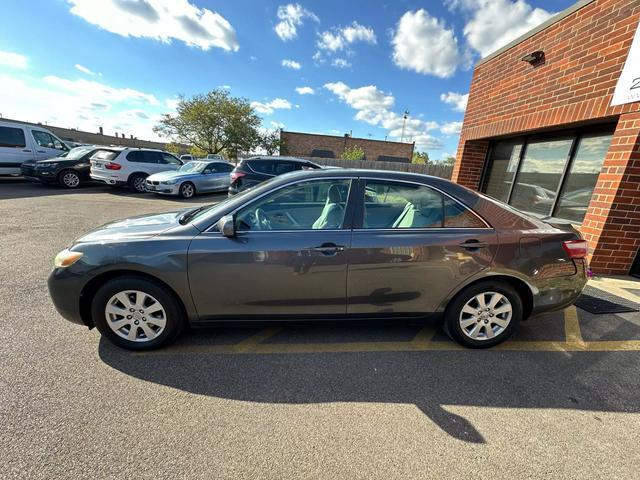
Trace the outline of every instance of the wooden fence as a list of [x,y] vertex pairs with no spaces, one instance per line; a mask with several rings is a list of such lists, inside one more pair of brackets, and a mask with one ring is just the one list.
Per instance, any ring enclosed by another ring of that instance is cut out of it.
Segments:
[[368,161],[358,160],[328,159],[324,158],[309,157],[308,159],[318,164],[325,166],[331,166],[347,168],[373,169],[382,170],[389,170],[423,174],[435,176],[443,178],[450,179],[453,169],[453,165],[437,164],[429,164],[425,165],[397,162]]

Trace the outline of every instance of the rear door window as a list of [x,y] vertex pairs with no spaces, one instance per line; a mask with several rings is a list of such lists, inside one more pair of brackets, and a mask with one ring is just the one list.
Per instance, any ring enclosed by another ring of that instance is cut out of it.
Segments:
[[254,172],[264,174],[270,175],[274,175],[274,162],[268,161],[261,161],[252,161],[246,162],[249,166]]
[[210,167],[212,171],[220,173],[225,173],[230,172],[233,170],[233,166],[229,164],[217,162],[218,163],[213,163],[208,166]]
[[301,164],[296,163],[292,162],[284,162],[276,162],[275,167],[275,172],[274,170],[275,175],[279,175],[301,169]]
[[484,222],[476,215],[462,205],[446,196],[444,200],[445,218],[444,224],[445,228],[487,228]]
[[21,128],[5,127],[0,127],[0,147],[22,148],[26,147],[26,141],[24,132]]

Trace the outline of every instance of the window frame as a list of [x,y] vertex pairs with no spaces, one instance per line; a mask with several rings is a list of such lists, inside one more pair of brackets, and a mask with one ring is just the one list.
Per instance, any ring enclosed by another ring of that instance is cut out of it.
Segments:
[[[354,213],[357,199],[355,197],[357,186],[358,178],[349,176],[319,177],[309,179],[301,179],[278,186],[278,187],[263,193],[230,211],[222,216],[231,215],[235,217],[239,211],[248,207],[266,196],[277,192],[282,189],[301,183],[319,182],[337,180],[349,180],[349,187],[345,208],[345,213],[342,228],[338,229],[305,229],[259,230],[237,231],[237,235],[258,234],[273,233],[271,234],[288,233],[315,232],[341,232],[353,230]],[[216,222],[206,229],[204,233],[220,233]]]
[[[519,177],[524,160],[530,143],[534,142],[558,140],[564,137],[572,140],[572,144],[569,150],[550,210],[549,216],[541,217],[573,222],[561,217],[555,217],[559,205],[559,201],[579,149],[580,142],[583,137],[591,135],[614,135],[617,123],[608,123],[577,129],[563,129],[550,132],[536,133],[528,135],[517,135],[498,138],[492,140],[487,151],[479,184],[479,192],[485,194],[485,187],[489,173],[492,153],[496,143],[503,141],[522,141],[522,146],[515,172],[505,203],[511,207],[512,196]],[[531,213],[523,212],[528,215],[537,216]]]
[[[358,177],[357,196],[357,205],[354,213],[353,226],[353,231],[372,232],[393,232],[401,234],[405,232],[440,232],[466,230],[493,230],[493,226],[481,216],[471,208],[453,196],[442,190],[432,185],[408,180],[391,179],[373,176],[363,176]],[[364,228],[365,189],[367,181],[378,181],[398,184],[402,184],[429,188],[443,197],[443,225],[438,227],[391,228]],[[481,221],[484,227],[451,227],[443,226],[446,220],[444,208],[444,197],[451,199],[454,203],[458,204],[462,209],[469,212]]]

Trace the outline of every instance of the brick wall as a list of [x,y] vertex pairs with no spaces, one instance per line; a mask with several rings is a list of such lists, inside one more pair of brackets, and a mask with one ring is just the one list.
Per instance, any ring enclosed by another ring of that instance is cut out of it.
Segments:
[[414,144],[347,137],[311,134],[281,131],[281,139],[284,143],[285,148],[280,153],[288,155],[310,157],[313,150],[329,150],[334,152],[335,158],[340,158],[345,148],[349,148],[358,145],[364,150],[367,160],[375,161],[380,156],[385,156],[405,158],[410,162],[413,155]]
[[[568,16],[477,67],[474,72],[469,99],[452,179],[472,188],[478,188],[489,139],[507,135],[564,128],[608,121],[618,121],[618,126],[584,222],[584,232],[592,247],[592,265],[598,273],[627,274],[640,243],[640,172],[638,143],[640,139],[640,103],[610,107],[612,96],[640,19],[640,0],[594,0]],[[545,63],[536,67],[522,61],[522,57],[536,50],[545,51]],[[611,248],[618,241],[624,248]]]

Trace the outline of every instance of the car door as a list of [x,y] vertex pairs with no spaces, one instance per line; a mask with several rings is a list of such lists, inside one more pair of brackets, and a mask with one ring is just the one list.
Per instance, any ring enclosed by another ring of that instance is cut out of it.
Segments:
[[233,167],[229,164],[221,162],[212,162],[205,168],[204,173],[203,180],[206,184],[207,191],[219,191],[226,190],[230,184],[230,174],[233,169]]
[[34,149],[25,133],[24,127],[2,125],[0,128],[0,174],[19,174],[21,163],[34,159]]
[[59,156],[63,152],[68,151],[68,148],[56,137],[45,131],[36,129],[31,129],[31,134],[35,144],[35,156],[36,160],[40,160],[52,158]]
[[[305,317],[344,316],[346,311],[347,256],[351,240],[352,201],[349,197],[351,180],[347,178],[323,178],[290,184],[251,201],[234,212],[235,237],[225,237],[214,226],[192,240],[188,255],[188,273],[193,298],[202,320],[231,317],[250,317],[260,318],[290,316]],[[318,218],[328,217],[328,211],[337,212],[332,218],[333,223],[324,222],[320,230],[317,223]],[[332,203],[328,203],[330,189],[333,193]]]
[[439,305],[456,286],[489,266],[498,249],[497,235],[494,230],[473,212],[454,199],[428,186],[414,183],[363,178],[359,182],[358,206],[349,258],[347,286],[347,312],[351,315],[419,315],[436,311]]

